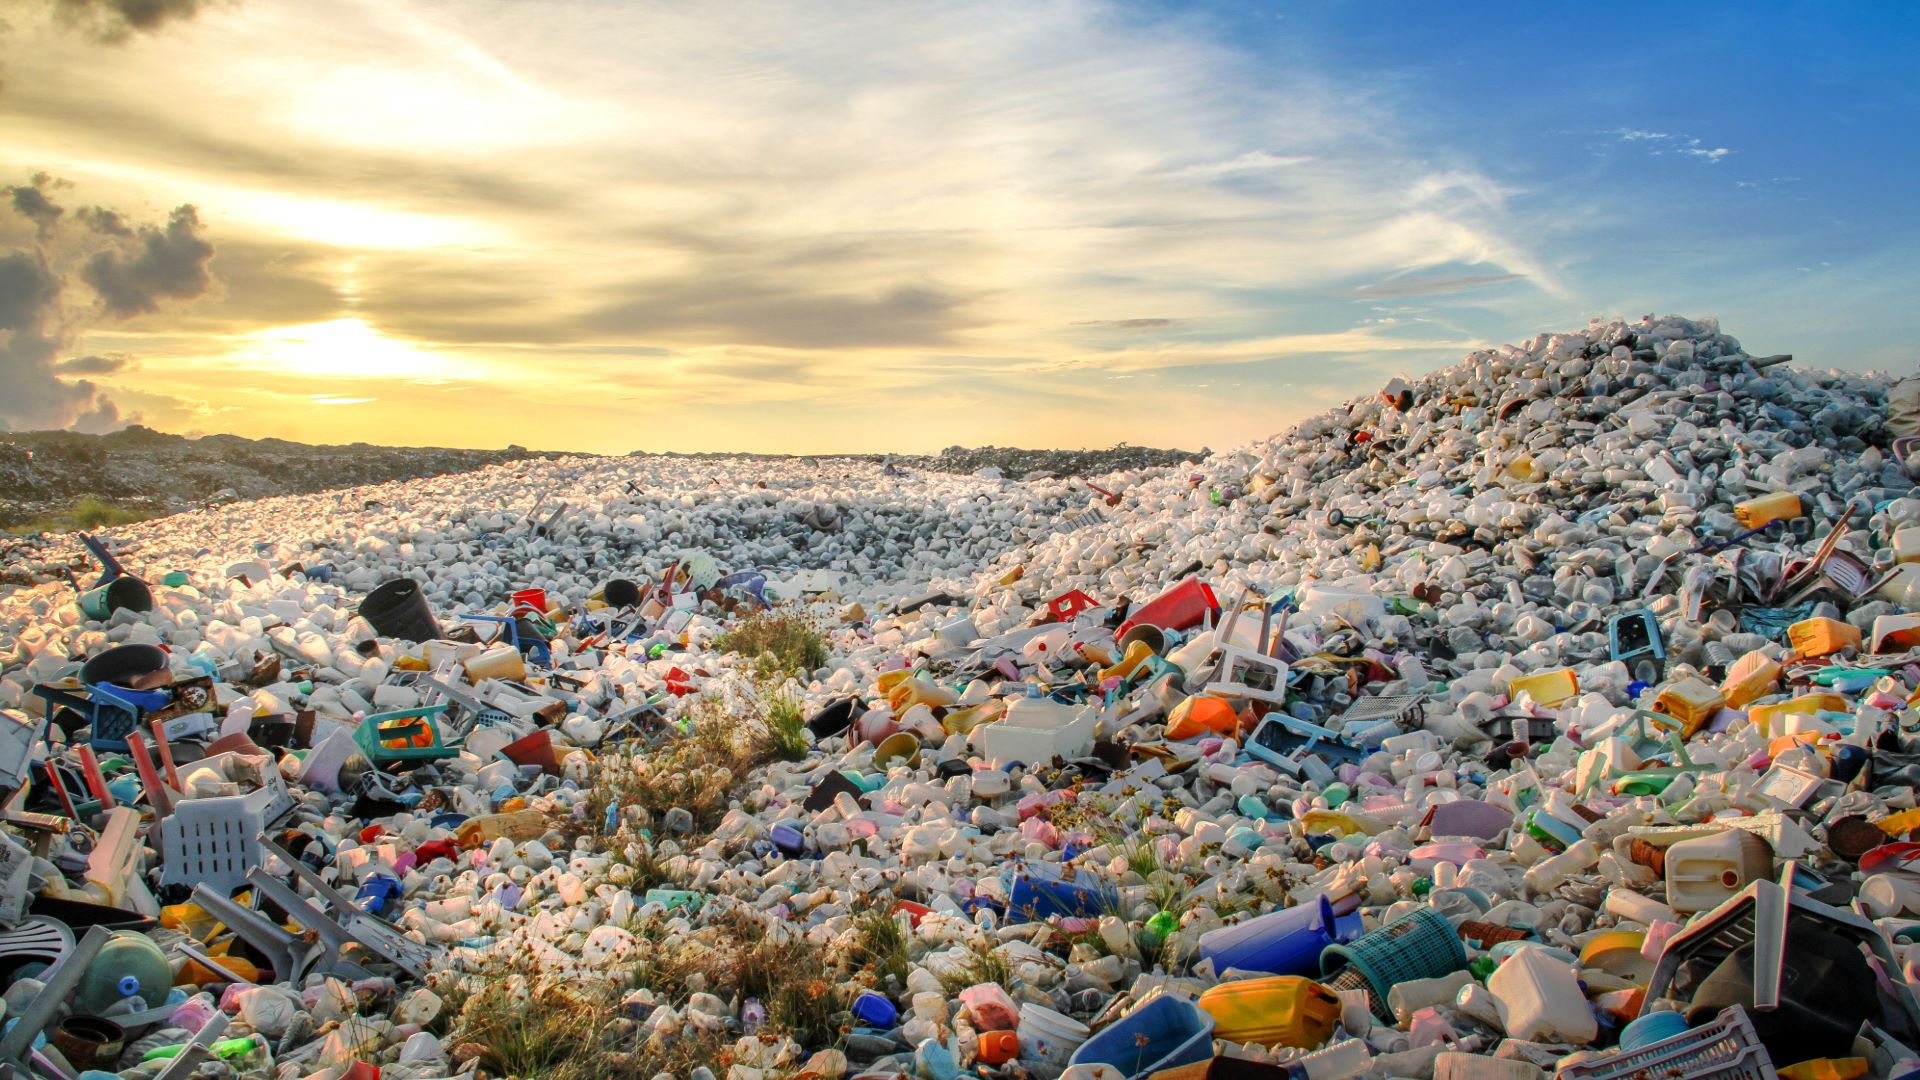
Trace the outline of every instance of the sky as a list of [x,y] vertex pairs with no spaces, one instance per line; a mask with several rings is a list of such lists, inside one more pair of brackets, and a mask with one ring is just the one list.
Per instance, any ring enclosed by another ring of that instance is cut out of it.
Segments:
[[1715,317],[1755,355],[1790,352],[1808,367],[1910,371],[1920,359],[1907,325],[1920,281],[1915,181],[1920,159],[1920,7],[1902,4],[1132,3],[1079,0],[658,3],[596,0],[0,0],[0,428],[109,430],[135,421],[166,431],[345,442],[596,451],[927,452],[951,445],[1228,447],[1264,437],[1398,375],[1434,370],[1474,349],[1649,312]]

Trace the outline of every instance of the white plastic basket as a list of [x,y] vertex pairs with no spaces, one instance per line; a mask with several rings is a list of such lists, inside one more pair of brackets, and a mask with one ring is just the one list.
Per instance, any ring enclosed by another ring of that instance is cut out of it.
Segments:
[[1557,1080],[1778,1080],[1778,1074],[1742,1007],[1730,1006],[1711,1021],[1672,1038],[1629,1051],[1620,1051],[1606,1057],[1560,1067]]
[[246,883],[247,870],[262,864],[257,836],[293,808],[293,801],[277,768],[269,762],[257,772],[262,786],[245,795],[182,800],[161,824],[162,885],[204,884],[223,895]]

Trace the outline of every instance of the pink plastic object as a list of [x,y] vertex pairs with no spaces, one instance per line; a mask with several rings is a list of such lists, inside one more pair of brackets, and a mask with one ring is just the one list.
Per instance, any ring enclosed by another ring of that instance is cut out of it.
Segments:
[[1220,606],[1211,589],[1195,575],[1185,579],[1164,591],[1160,595],[1131,612],[1128,620],[1117,631],[1116,640],[1136,625],[1149,624],[1168,630],[1185,630],[1200,624],[1210,611],[1217,611]]
[[1018,1009],[1010,995],[996,983],[981,983],[963,990],[958,997],[967,1011],[977,1031],[1014,1030],[1018,1025]]

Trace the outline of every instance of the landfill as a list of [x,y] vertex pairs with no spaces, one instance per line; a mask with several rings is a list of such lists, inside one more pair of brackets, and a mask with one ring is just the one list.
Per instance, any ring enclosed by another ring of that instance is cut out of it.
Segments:
[[1920,1077],[1920,499],[1888,426],[1889,377],[1812,371],[1746,351],[1712,321],[1664,316],[1541,336],[1360,397],[1263,444],[1094,477],[960,475],[880,462],[628,457],[524,461],[458,475],[218,506],[36,549],[0,595],[0,1069],[37,1077],[594,1077],[1131,1080]]

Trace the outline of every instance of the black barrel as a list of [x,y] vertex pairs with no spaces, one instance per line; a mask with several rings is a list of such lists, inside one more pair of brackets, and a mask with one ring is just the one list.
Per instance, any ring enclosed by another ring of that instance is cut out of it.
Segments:
[[439,638],[442,632],[419,584],[411,579],[397,579],[380,585],[361,602],[357,611],[380,635],[416,643]]

